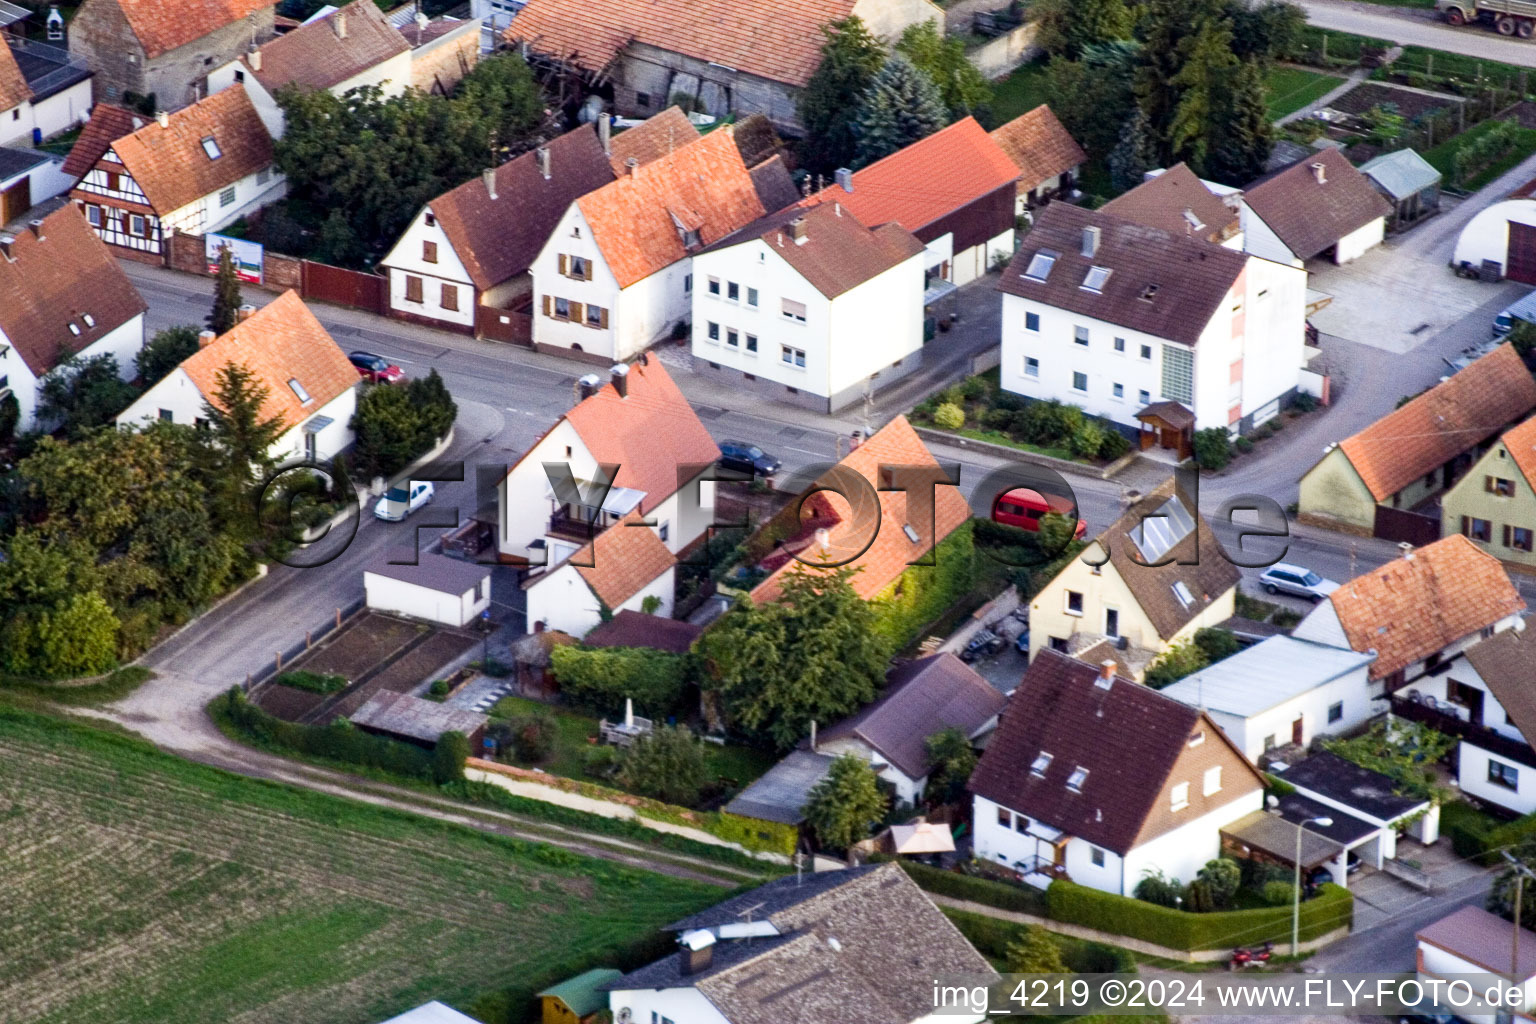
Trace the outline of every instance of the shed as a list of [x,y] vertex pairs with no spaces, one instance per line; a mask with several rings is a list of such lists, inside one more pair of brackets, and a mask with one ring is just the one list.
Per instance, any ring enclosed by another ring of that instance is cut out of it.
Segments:
[[435,745],[443,733],[454,731],[463,734],[469,741],[471,750],[478,750],[488,719],[486,715],[445,705],[400,692],[385,692],[376,695],[350,716],[353,724],[368,732],[430,748]]
[[689,622],[652,615],[631,609],[620,609],[609,620],[601,624],[587,634],[583,641],[588,647],[640,647],[681,654],[690,650],[693,643],[703,631],[703,627]]
[[834,757],[797,749],[789,754],[741,792],[725,807],[725,811],[732,814],[790,825],[799,825],[805,820],[803,810],[812,790],[826,776],[834,761]]
[[594,968],[540,991],[537,995],[541,1004],[541,1024],[584,1024],[595,1019],[598,1012],[608,1007],[607,993],[600,988],[622,977],[622,971],[610,968]]
[[1442,174],[1411,148],[1378,155],[1358,168],[1393,206],[1393,212],[1388,215],[1388,225],[1395,228],[1412,223],[1422,217],[1439,211]]
[[1498,276],[1526,284],[1536,284],[1536,198],[1507,198],[1480,211],[1469,220],[1458,237],[1452,259],[1453,266],[1479,272],[1487,264],[1497,268]]
[[367,607],[463,629],[489,608],[491,591],[490,567],[454,559],[440,554],[422,553],[415,565],[381,563],[363,572]]

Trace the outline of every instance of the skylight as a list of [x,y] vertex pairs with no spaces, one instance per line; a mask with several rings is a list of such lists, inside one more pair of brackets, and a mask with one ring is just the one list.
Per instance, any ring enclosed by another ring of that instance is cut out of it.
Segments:
[[221,149],[216,141],[213,137],[209,136],[201,140],[202,147],[210,160],[218,160],[222,155]]
[[1066,784],[1068,789],[1074,792],[1081,792],[1084,783],[1089,773],[1087,769],[1081,766],[1076,766],[1069,777]]
[[81,315],[83,321],[87,327],[95,327],[96,322],[92,315],[88,313],[85,313]]
[[78,336],[82,333],[80,327],[72,321],[68,323],[68,328],[72,335]]
[[1033,255],[1023,277],[1042,283],[1046,281],[1058,257],[1056,253],[1043,249],[1038,251]]
[[1194,522],[1190,514],[1177,497],[1170,497],[1167,501],[1138,525],[1131,535],[1146,564],[1154,565],[1161,561],[1173,547],[1190,534],[1194,527]]
[[1110,268],[1098,266],[1092,266],[1088,271],[1081,286],[1082,289],[1096,294],[1101,293],[1112,272]]
[[1033,762],[1030,769],[1032,774],[1042,777],[1049,766],[1052,760],[1053,755],[1047,752],[1042,751]]
[[1175,595],[1182,604],[1187,608],[1191,606],[1194,602],[1194,598],[1188,587],[1184,581],[1177,581],[1172,585],[1172,589]]
[[310,395],[300,382],[295,378],[289,378],[288,384],[292,391],[301,402],[301,404],[306,404],[312,400]]

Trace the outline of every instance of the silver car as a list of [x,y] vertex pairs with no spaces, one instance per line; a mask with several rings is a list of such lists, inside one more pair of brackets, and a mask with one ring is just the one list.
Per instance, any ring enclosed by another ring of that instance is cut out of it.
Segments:
[[1268,594],[1285,593],[1319,602],[1339,588],[1339,583],[1323,577],[1305,567],[1281,562],[1266,569],[1259,577],[1259,582]]

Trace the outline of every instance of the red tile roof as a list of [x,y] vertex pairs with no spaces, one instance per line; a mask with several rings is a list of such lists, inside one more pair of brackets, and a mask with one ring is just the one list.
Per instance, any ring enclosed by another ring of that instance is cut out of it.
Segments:
[[[152,59],[201,38],[251,14],[274,6],[273,0],[174,0],[115,0],[147,56]],[[87,0],[92,4],[103,3],[107,0]]]
[[[143,128],[113,142],[112,148],[157,213],[166,214],[230,185],[272,163],[273,149],[271,138],[242,85],[234,85],[168,116],[166,128],[153,120]],[[207,154],[202,140],[213,139],[221,155],[214,159]]]
[[31,99],[33,92],[13,55],[4,35],[0,33],[0,112],[8,111]]
[[[826,489],[812,495],[801,506],[802,530],[763,565],[773,570],[750,594],[759,603],[779,599],[785,575],[797,566],[811,572],[832,572],[799,561],[794,554],[804,552],[807,560],[823,563],[839,562],[856,570],[850,582],[855,591],[866,600],[875,598],[898,579],[910,564],[925,557],[935,546],[970,518],[972,512],[957,486],[944,483],[933,488],[931,509],[923,488],[913,485],[911,491],[881,489],[880,466],[938,467],[938,463],[903,416],[898,416],[816,481],[816,487],[840,486],[859,501],[857,508],[841,495]],[[829,531],[826,553],[811,551],[818,527]],[[849,474],[864,478],[876,495],[871,501],[869,489],[858,488]],[[874,522],[877,513],[879,526],[872,541],[866,524]],[[919,538],[914,542],[905,534],[905,527],[910,525]]]
[[643,4],[624,0],[532,0],[518,14],[504,35],[509,44],[527,43],[532,51],[567,59],[590,71],[603,71],[632,40],[770,80],[803,87],[820,62],[821,27],[854,13],[854,0],[647,0]]
[[622,289],[689,255],[683,241],[682,228],[698,232],[702,244],[709,245],[766,213],[727,126],[723,127],[653,162],[635,168],[608,185],[576,201],[607,264]]
[[571,562],[602,603],[610,609],[616,609],[675,565],[675,558],[651,527],[644,524],[642,514],[636,510],[606,529],[571,558]]
[[1019,169],[1012,158],[972,117],[967,117],[852,174],[852,193],[835,184],[804,200],[805,205],[837,201],[870,227],[894,221],[916,235],[929,225],[975,201],[1019,180]]
[[583,638],[582,643],[590,647],[643,647],[674,653],[686,653],[703,630],[702,626],[679,620],[665,618],[628,609],[620,609],[608,622],[602,623]]
[[1500,440],[1529,485],[1536,489],[1536,417],[1531,417],[1504,434]]
[[[390,24],[373,0],[355,0],[331,14],[303,25],[260,46],[260,70],[255,69],[248,55],[242,59],[248,71],[271,93],[291,83],[311,90],[324,90],[340,84],[410,49],[405,37]],[[343,18],[345,36],[338,35],[338,18]]]
[[[871,230],[834,202],[807,209],[790,208],[755,222],[711,248],[717,249],[759,239],[809,283],[828,298],[834,298],[923,252],[924,245],[898,224],[886,224]],[[799,243],[793,239],[793,221],[803,219],[804,237]]]
[[1376,650],[1378,657],[1369,669],[1371,679],[1381,679],[1503,619],[1524,610],[1526,606],[1499,561],[1462,535],[1453,535],[1413,551],[1342,585],[1328,598],[1353,651]]
[[672,106],[652,116],[638,125],[612,135],[610,144],[612,169],[615,176],[625,173],[627,159],[634,158],[642,165],[653,162],[700,138],[698,129],[678,106]]
[[0,259],[0,330],[36,377],[41,377],[73,352],[82,351],[148,308],[78,208],[70,203],[43,218],[42,238],[29,228],[17,234],[11,248],[11,260]]
[[90,110],[90,116],[63,164],[63,172],[77,180],[84,177],[107,152],[113,142],[143,127],[147,121],[133,111],[106,103],[98,103]]
[[1021,187],[1027,190],[1085,163],[1087,156],[1046,104],[1042,105],[993,130],[991,136],[1008,154],[1019,170]]
[[[297,426],[360,381],[354,366],[294,290],[289,290],[223,335],[201,348],[180,365],[205,399],[215,403],[219,372],[232,362],[245,366],[269,392],[262,408],[263,416],[281,415],[286,430]],[[311,399],[305,403],[289,384],[295,379]]]
[[1504,344],[1339,444],[1345,455],[1378,503],[1536,409],[1536,383],[1511,345]]
[[1187,165],[1181,162],[1107,203],[1101,209],[1105,213],[1174,234],[1198,237],[1219,244],[1233,237],[1240,229],[1240,215],[1209,190]]

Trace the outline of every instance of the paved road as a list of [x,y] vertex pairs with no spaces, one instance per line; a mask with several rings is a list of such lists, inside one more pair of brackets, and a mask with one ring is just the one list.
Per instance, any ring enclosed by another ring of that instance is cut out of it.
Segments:
[[1456,28],[1445,24],[1434,11],[1330,0],[1297,0],[1307,13],[1309,22],[1321,28],[1386,39],[1403,45],[1415,45],[1523,66],[1536,66],[1536,44],[1500,36],[1490,28],[1478,24]]

